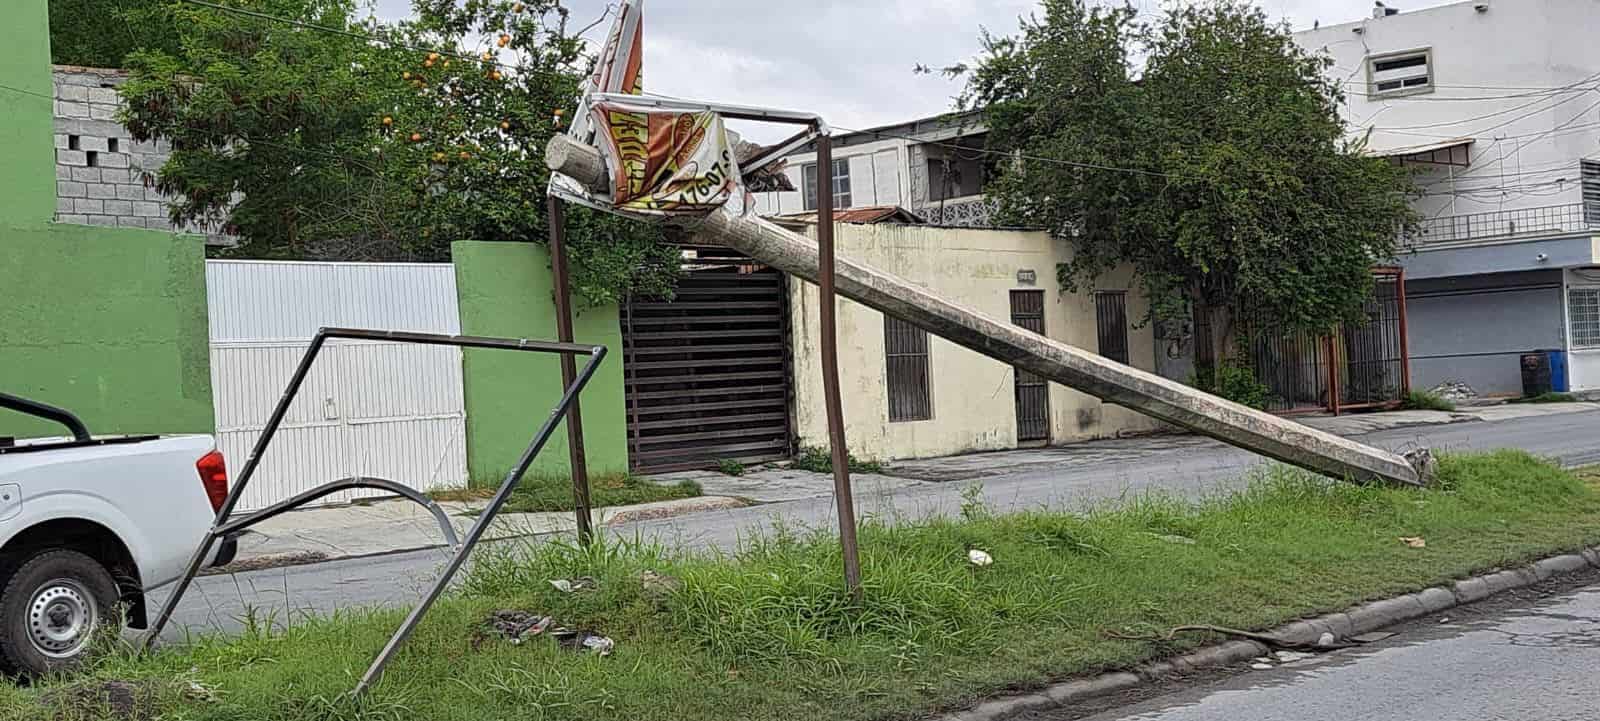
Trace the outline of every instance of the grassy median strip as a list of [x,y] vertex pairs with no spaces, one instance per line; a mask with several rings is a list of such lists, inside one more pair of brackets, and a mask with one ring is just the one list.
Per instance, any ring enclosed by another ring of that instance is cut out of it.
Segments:
[[[1077,514],[1043,511],[999,517],[968,503],[960,519],[868,523],[861,534],[866,595],[859,604],[840,591],[837,546],[826,532],[787,531],[752,540],[726,557],[675,553],[647,544],[615,543],[583,551],[560,543],[535,543],[487,554],[461,590],[429,616],[379,687],[361,702],[341,698],[400,619],[393,611],[297,623],[286,632],[253,631],[235,639],[214,639],[140,660],[112,654],[78,679],[31,689],[0,689],[0,708],[15,718],[99,718],[92,691],[105,681],[124,681],[144,693],[139,719],[302,721],[308,719],[548,719],[684,721],[913,718],[989,695],[1151,659],[1211,640],[1197,637],[1178,644],[1112,639],[1106,631],[1140,634],[1195,622],[1258,629],[1600,541],[1600,478],[1580,478],[1517,451],[1442,458],[1439,487],[1427,491],[1355,487],[1280,468],[1261,474],[1247,490],[1192,502],[1149,495]],[[527,610],[616,639],[612,656],[568,650],[541,636],[517,646],[483,634],[483,619],[498,608]],[[593,578],[593,590],[558,591],[549,579]],[[968,559],[974,548],[992,556],[993,564],[979,567]]]
[[[591,505],[596,508],[621,506],[698,497],[703,494],[699,484],[691,480],[685,480],[672,484],[661,484],[629,474],[609,474],[590,478],[590,493]],[[503,512],[516,513],[569,511],[574,508],[572,481],[567,477],[538,477],[525,479],[512,494]],[[494,495],[495,486],[475,487],[466,490],[438,492],[430,495],[441,501],[485,501]]]

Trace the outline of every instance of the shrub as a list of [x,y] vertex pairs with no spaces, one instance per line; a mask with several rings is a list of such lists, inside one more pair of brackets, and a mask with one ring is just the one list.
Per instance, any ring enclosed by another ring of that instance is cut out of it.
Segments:
[[[793,467],[803,470],[820,473],[831,473],[833,469],[831,455],[828,449],[814,446],[809,446],[802,449],[801,453],[794,460]],[[848,466],[851,473],[881,473],[883,469],[883,463],[873,460],[862,460],[847,452]]]
[[1402,399],[1401,410],[1429,410],[1451,412],[1456,410],[1455,404],[1439,395],[1428,391],[1421,391],[1413,390]]
[[1204,370],[1192,378],[1190,385],[1199,389],[1238,403],[1257,409],[1265,409],[1273,397],[1269,388],[1258,379],[1251,368],[1225,361],[1213,369]]

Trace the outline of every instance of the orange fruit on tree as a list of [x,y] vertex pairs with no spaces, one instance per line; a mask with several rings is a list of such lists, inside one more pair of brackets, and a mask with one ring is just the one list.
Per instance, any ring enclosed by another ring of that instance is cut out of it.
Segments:
[[428,55],[427,59],[431,61],[435,61],[440,58],[440,54],[436,52],[433,52]]
[[499,35],[497,42],[499,47],[505,48],[510,42],[512,38],[509,34],[503,33]]
[[392,126],[393,122],[393,118],[390,116],[384,116],[381,121],[384,126]]
[[502,121],[500,124],[501,129],[508,131],[511,129],[511,124],[507,121]]
[[430,68],[434,66],[434,61],[430,59],[425,61],[424,62],[424,67]]
[[481,57],[484,62],[488,62],[492,60],[493,56],[491,52],[485,51]]
[[402,80],[411,80],[412,74],[408,71],[402,72]]
[[442,162],[446,159],[446,155],[442,152],[435,152],[432,157],[435,162]]
[[471,156],[469,152],[463,151],[459,154],[460,160],[469,160]]
[[419,133],[414,132],[410,136],[411,142],[420,142],[424,137]]
[[502,79],[502,74],[497,70],[490,72],[489,77],[491,80],[498,81]]
[[524,11],[525,7],[523,3],[519,2],[513,4],[512,9],[513,13],[520,13]]

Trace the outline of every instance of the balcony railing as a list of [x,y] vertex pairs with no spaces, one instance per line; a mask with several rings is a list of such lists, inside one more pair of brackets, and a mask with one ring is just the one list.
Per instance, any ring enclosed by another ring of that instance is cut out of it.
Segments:
[[1434,245],[1581,232],[1599,227],[1598,219],[1586,217],[1584,205],[1580,203],[1562,205],[1524,208],[1425,219],[1420,223],[1417,233],[1409,240],[1412,247],[1423,248]]
[[915,213],[931,224],[938,225],[968,227],[984,227],[992,225],[991,220],[995,207],[984,195],[963,197],[941,201],[930,201],[915,208]]

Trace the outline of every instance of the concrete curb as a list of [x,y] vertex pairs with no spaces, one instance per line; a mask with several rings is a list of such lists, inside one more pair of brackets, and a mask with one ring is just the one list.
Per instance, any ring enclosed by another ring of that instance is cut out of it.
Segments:
[[[1447,586],[1431,587],[1422,591],[1360,605],[1347,610],[1280,626],[1265,633],[1298,643],[1313,643],[1325,632],[1343,638],[1377,630],[1487,598],[1506,591],[1528,587],[1553,577],[1600,566],[1600,546],[1576,553],[1550,557],[1519,568],[1472,577]],[[1130,671],[1116,672],[1054,684],[1029,694],[990,699],[970,709],[938,717],[938,721],[1001,721],[1023,712],[1045,710],[1127,690],[1173,676],[1204,669],[1244,663],[1271,652],[1264,644],[1246,640],[1236,640],[1204,647],[1173,658],[1139,665]]]

